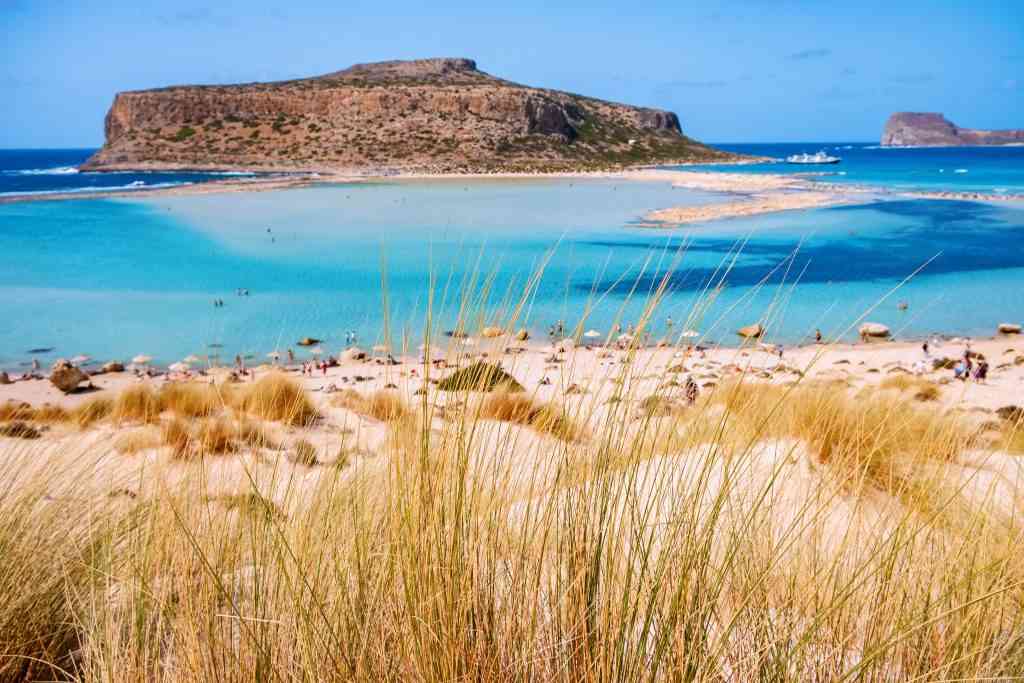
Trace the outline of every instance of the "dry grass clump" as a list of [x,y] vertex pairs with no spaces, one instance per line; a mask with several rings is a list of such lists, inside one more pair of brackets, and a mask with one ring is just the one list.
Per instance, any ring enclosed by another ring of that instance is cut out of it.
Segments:
[[275,503],[256,492],[248,492],[236,494],[226,494],[208,498],[208,502],[218,502],[230,511],[237,510],[246,514],[273,520],[285,520],[285,515]]
[[120,392],[114,400],[111,418],[117,422],[130,422],[153,423],[158,421],[163,408],[159,394],[152,388],[144,383],[126,388]]
[[317,448],[307,440],[301,439],[294,443],[290,457],[293,462],[308,467],[312,467],[318,465]]
[[162,442],[171,449],[172,456],[179,459],[189,459],[195,455],[193,447],[193,439],[191,430],[186,422],[180,419],[176,418],[162,425]]
[[0,422],[15,420],[44,423],[52,423],[61,422],[71,419],[68,411],[61,406],[47,403],[37,408],[27,403],[13,400],[9,400],[0,405]]
[[216,414],[223,410],[226,403],[224,389],[208,384],[184,383],[167,383],[161,388],[159,396],[162,407],[180,417],[187,418],[208,417]]
[[940,389],[933,383],[924,379],[908,375],[902,374],[887,378],[880,383],[880,388],[885,389],[894,389],[903,392],[913,392],[914,399],[923,402],[937,401],[940,396]]
[[224,417],[201,419],[191,423],[176,418],[163,425],[162,442],[171,449],[173,457],[180,459],[189,459],[211,455],[222,455],[236,452],[244,445],[269,443],[262,432],[248,422],[238,423]]
[[303,389],[298,383],[279,372],[271,372],[243,390],[236,406],[243,411],[265,420],[282,422],[289,425],[304,426],[311,424],[319,417],[317,410]]
[[75,407],[71,412],[71,420],[81,429],[85,429],[106,418],[113,414],[114,410],[114,401],[107,397],[97,397],[88,400]]
[[478,417],[522,425],[567,441],[573,441],[579,438],[579,430],[570,418],[559,408],[549,404],[542,403],[531,397],[522,394],[500,391],[487,396],[481,404]]
[[347,389],[333,397],[331,401],[333,405],[344,408],[360,415],[384,422],[390,422],[405,417],[409,411],[401,396],[394,390],[379,390],[367,396],[352,389]]
[[235,452],[238,448],[237,436],[238,432],[236,425],[225,418],[212,418],[199,421],[193,435],[194,448],[202,455],[221,455]]
[[33,440],[41,438],[41,432],[36,428],[22,421],[17,420],[0,424],[0,437],[16,438]]
[[211,455],[222,455],[234,453],[244,448],[259,449],[279,449],[280,445],[272,438],[262,426],[246,419],[234,420],[224,417],[215,417],[191,421],[175,418],[165,423],[162,428],[161,442],[170,449],[173,457],[180,459],[189,459]]
[[749,443],[771,438],[795,437],[807,443],[820,461],[850,483],[870,483],[893,493],[899,493],[909,468],[926,461],[950,462],[974,441],[969,429],[954,418],[908,403],[899,396],[869,389],[854,394],[830,384],[804,383],[791,388],[741,381],[724,385],[710,397],[709,403],[724,405],[726,430],[721,439],[728,440],[739,438]]
[[118,435],[114,442],[114,447],[121,453],[128,455],[133,455],[142,451],[159,448],[163,443],[162,432],[154,427],[148,426],[142,428],[131,430]]

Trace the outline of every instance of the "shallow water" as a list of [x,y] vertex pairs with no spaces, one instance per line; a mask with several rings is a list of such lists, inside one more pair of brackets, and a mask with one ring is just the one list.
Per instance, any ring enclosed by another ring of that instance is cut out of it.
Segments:
[[[586,180],[525,180],[521,181],[450,181],[323,186],[285,191],[131,199],[24,203],[0,206],[0,228],[7,264],[0,274],[0,367],[17,370],[29,361],[31,348],[54,347],[41,361],[84,353],[100,360],[146,353],[165,363],[193,354],[216,354],[229,361],[237,352],[259,358],[306,335],[323,338],[330,353],[344,346],[346,332],[356,330],[364,347],[388,339],[396,347],[419,344],[433,276],[435,323],[444,330],[457,319],[460,290],[490,291],[484,310],[496,316],[520,300],[528,279],[550,255],[539,286],[523,311],[521,324],[543,337],[554,320],[577,324],[589,300],[595,307],[583,326],[607,332],[617,319],[625,326],[640,317],[647,294],[664,281],[669,291],[655,319],[654,336],[662,335],[669,315],[677,333],[690,326],[712,341],[733,341],[735,327],[768,316],[772,337],[786,343],[801,341],[819,327],[827,335],[840,334],[903,279],[927,262],[923,272],[868,315],[905,336],[935,332],[990,334],[998,321],[1024,319],[1019,287],[1024,277],[1024,211],[1017,206],[945,201],[893,201],[724,221],[670,232],[639,227],[634,221],[649,209],[714,200],[711,195],[670,188],[669,184]],[[702,315],[687,321],[697,303],[716,285],[723,285]]]

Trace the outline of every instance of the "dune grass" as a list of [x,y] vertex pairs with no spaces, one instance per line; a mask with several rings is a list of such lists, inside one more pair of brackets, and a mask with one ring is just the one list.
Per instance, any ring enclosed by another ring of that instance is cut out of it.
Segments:
[[259,379],[253,384],[239,390],[240,395],[236,402],[236,406],[243,411],[264,420],[276,421],[295,426],[305,426],[315,421],[319,416],[313,404],[298,383],[279,372],[271,372]]
[[403,418],[409,413],[409,408],[396,390],[378,390],[369,395],[365,395],[351,389],[347,389],[332,397],[331,403],[338,407],[344,408],[359,415],[383,422],[389,422]]
[[125,422],[154,423],[159,420],[163,407],[159,393],[147,384],[140,384],[127,387],[119,392],[114,399],[110,418],[118,423]]
[[510,393],[506,391],[499,391],[489,395],[483,399],[478,412],[479,418],[509,422],[529,427],[537,431],[551,435],[563,440],[572,441],[580,438],[580,431],[563,410],[555,406],[537,401],[536,399],[522,393]]
[[[724,384],[685,411],[636,417],[642,397],[630,395],[592,415],[573,413],[590,431],[586,440],[521,440],[508,431],[493,431],[495,419],[536,430],[543,405],[521,394],[494,393],[438,431],[425,414],[408,410],[400,420],[402,437],[385,441],[380,468],[316,468],[316,479],[302,486],[276,486],[292,478],[283,459],[218,486],[201,475],[158,486],[148,497],[110,504],[106,495],[89,496],[89,481],[111,486],[109,477],[52,476],[58,461],[89,471],[104,461],[79,453],[23,453],[24,467],[5,470],[0,507],[0,671],[6,679],[47,678],[190,681],[303,676],[317,680],[926,680],[1012,677],[1024,672],[1021,525],[997,500],[969,500],[918,465],[918,459],[951,467],[970,440],[950,417],[882,390],[860,396],[835,383],[786,388],[739,381]],[[229,451],[242,425],[222,417],[173,418],[162,423],[162,440],[183,457]],[[668,425],[678,434],[675,451],[659,454],[638,432]],[[928,483],[933,499],[926,507],[901,492]],[[539,449],[526,471],[508,467],[525,449]],[[88,514],[67,514],[84,500],[95,500]],[[582,476],[566,478],[568,462]],[[813,468],[799,464],[805,448]]]
[[921,378],[903,374],[887,378],[881,382],[880,387],[884,389],[895,389],[899,391],[912,393],[914,399],[919,401],[926,402],[935,401],[940,398],[941,392],[938,386],[934,383]]

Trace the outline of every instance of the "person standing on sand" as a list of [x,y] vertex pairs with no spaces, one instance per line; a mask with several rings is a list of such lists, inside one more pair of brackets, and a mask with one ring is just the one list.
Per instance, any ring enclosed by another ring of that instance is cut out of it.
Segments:
[[822,343],[822,334],[820,330],[821,329],[816,329],[815,332],[815,341],[818,345]]
[[288,358],[289,362],[289,364],[293,364],[295,360],[294,352],[290,347],[287,351]]
[[699,394],[699,389],[696,383],[691,376],[688,376],[684,388],[685,398],[688,405],[693,405],[696,401]]

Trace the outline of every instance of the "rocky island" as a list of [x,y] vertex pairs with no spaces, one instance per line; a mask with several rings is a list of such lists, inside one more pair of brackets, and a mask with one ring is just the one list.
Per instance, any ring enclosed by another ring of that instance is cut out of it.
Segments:
[[322,76],[269,83],[176,86],[117,94],[105,120],[105,145],[82,167],[87,170],[279,170],[375,173],[427,172],[431,173],[602,170],[649,164],[726,160],[733,157],[686,137],[674,112],[614,103],[574,94],[516,84],[485,73],[471,59],[441,58],[362,64]]
[[885,125],[881,139],[881,146],[966,146],[1024,144],[1024,129],[994,130],[987,130],[960,128],[939,113],[898,112],[891,115]]

